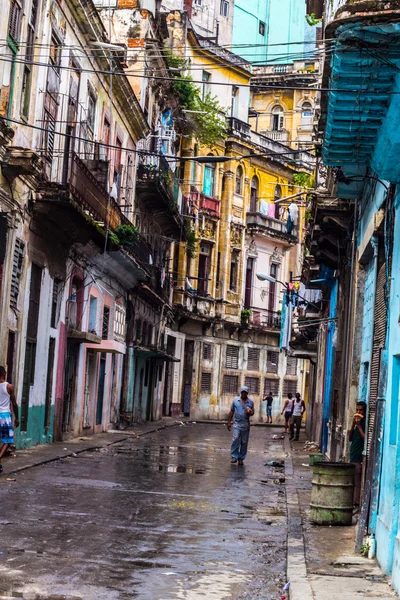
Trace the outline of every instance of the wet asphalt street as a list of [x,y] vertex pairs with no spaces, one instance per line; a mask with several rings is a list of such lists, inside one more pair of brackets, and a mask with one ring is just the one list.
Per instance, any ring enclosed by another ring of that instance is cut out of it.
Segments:
[[0,480],[1,515],[0,580],[0,598],[17,597],[53,600],[124,600],[132,598],[143,600],[202,599],[213,600],[232,599],[277,600],[285,582],[286,534],[285,486],[282,472],[263,463],[284,457],[281,429],[252,428],[247,459],[244,466],[231,465],[229,453],[230,435],[223,425],[198,425],[175,426],[140,438],[133,437],[99,451],[90,451],[16,474],[16,481]]

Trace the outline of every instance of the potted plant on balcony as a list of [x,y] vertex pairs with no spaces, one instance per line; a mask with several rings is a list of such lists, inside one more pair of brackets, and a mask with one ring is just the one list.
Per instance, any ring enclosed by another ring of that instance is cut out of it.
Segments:
[[242,324],[247,325],[248,325],[250,316],[251,316],[251,310],[247,309],[243,309],[241,312],[241,320]]

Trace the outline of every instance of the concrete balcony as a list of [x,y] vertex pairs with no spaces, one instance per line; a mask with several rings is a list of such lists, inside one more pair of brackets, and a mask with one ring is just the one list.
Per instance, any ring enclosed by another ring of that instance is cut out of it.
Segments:
[[281,313],[276,311],[271,311],[266,309],[258,308],[251,308],[252,311],[249,322],[250,322],[251,326],[271,330],[280,331],[281,325]]
[[190,194],[190,198],[192,206],[198,207],[199,212],[205,213],[210,216],[220,218],[220,200],[214,197],[208,196],[203,193],[196,190],[192,190]]
[[290,244],[295,244],[297,241],[297,234],[295,229],[295,234],[292,232],[288,234],[287,227],[287,222],[267,216],[259,212],[248,212],[246,216],[246,224],[247,230],[272,238],[277,238]]
[[281,130],[264,130],[262,131],[262,135],[271,139],[275,141],[284,142],[288,141],[289,137],[289,133],[287,130],[283,129]]

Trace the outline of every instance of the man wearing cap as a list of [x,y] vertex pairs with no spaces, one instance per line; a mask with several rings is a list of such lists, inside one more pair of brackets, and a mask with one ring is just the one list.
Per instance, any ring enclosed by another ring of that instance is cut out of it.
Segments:
[[240,391],[240,396],[234,398],[229,413],[227,425],[228,430],[230,431],[232,427],[232,419],[234,416],[233,435],[231,449],[231,463],[237,463],[242,466],[247,453],[247,449],[250,426],[250,418],[254,413],[254,403],[248,396],[248,386],[243,386]]

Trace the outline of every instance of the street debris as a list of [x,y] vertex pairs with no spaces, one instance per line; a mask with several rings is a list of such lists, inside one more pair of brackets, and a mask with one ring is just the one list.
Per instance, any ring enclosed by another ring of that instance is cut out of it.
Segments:
[[277,468],[284,468],[284,461],[274,460],[273,460],[266,463],[265,462],[265,466],[269,466]]

